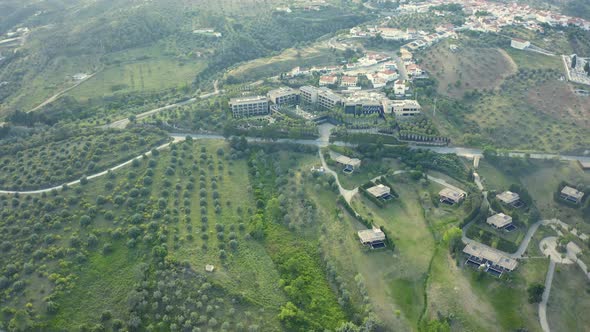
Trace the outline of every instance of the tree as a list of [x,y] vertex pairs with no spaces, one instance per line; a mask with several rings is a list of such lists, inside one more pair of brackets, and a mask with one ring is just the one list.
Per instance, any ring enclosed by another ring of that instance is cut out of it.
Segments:
[[584,66],[584,71],[588,74],[586,75],[590,76],[590,61],[586,61],[585,65]]
[[542,297],[545,289],[545,286],[541,284],[538,283],[530,285],[527,290],[529,303],[538,303],[542,301]]
[[457,227],[454,227],[449,229],[445,232],[443,236],[443,240],[447,243],[450,251],[452,253],[456,252],[461,246],[462,244],[462,233],[461,229]]
[[574,69],[576,68],[577,62],[577,55],[574,54],[571,59],[571,68]]

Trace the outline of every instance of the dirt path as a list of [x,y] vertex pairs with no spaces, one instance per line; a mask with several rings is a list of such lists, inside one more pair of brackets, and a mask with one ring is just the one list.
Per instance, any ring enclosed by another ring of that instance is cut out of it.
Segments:
[[497,50],[501,53],[510,64],[511,65],[511,69],[510,74],[513,74],[517,72],[518,68],[517,64],[515,62],[512,58],[504,49],[498,48]]
[[45,106],[53,102],[66,93],[80,85],[91,78],[96,75],[99,71],[96,72],[79,81],[73,85],[61,91],[50,97],[40,104],[34,108],[28,111],[29,112],[33,112],[40,109]]

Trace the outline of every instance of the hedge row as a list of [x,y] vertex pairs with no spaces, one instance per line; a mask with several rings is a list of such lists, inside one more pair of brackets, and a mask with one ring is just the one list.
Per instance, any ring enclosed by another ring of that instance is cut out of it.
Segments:
[[[346,209],[347,212],[353,216],[360,222],[368,228],[371,229],[373,228],[373,223],[369,220],[364,218],[356,212],[344,198],[344,197],[340,195],[337,202]],[[395,244],[392,239],[388,231],[384,226],[378,226],[384,233],[386,238],[385,243],[391,250],[395,250]]]

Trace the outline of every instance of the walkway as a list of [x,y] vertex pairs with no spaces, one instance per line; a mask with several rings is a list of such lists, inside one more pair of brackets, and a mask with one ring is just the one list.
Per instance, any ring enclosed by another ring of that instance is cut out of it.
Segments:
[[554,260],[550,260],[549,266],[545,282],[545,288],[544,292],[542,296],[542,300],[539,304],[539,319],[541,327],[544,332],[550,332],[550,328],[547,319],[547,305],[549,297],[553,279],[556,264]]

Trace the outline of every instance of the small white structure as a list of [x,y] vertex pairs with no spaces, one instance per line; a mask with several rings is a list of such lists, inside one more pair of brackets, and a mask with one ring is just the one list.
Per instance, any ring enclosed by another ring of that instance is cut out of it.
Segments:
[[531,43],[528,41],[516,38],[513,38],[511,41],[511,47],[517,49],[521,50],[525,50],[526,48],[530,47]]
[[396,80],[394,83],[394,94],[397,96],[405,96],[409,89],[406,81],[404,80]]
[[215,266],[213,265],[207,264],[205,267],[206,272],[213,272],[215,268]]

